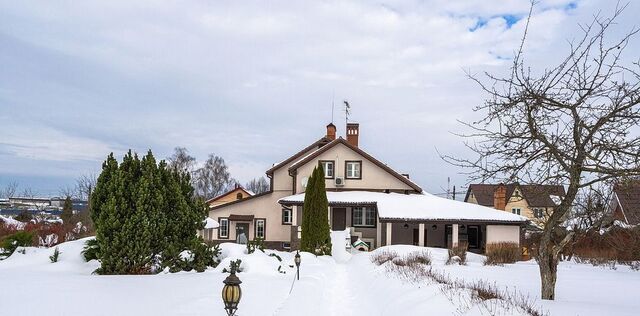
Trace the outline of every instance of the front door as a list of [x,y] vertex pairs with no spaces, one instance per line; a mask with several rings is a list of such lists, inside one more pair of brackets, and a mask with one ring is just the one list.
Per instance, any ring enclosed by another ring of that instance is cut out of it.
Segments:
[[333,208],[332,211],[332,230],[337,231],[341,231],[346,229],[346,208]]
[[246,244],[249,238],[249,224],[247,223],[236,223],[236,242],[240,244]]
[[471,249],[475,249],[480,248],[481,237],[480,232],[479,226],[475,225],[469,225],[467,227],[468,243],[468,247]]

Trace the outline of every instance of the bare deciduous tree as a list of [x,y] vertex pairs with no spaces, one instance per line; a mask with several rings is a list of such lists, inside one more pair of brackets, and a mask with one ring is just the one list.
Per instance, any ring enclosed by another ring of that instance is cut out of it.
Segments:
[[191,174],[193,173],[196,162],[195,157],[191,156],[188,151],[185,147],[175,147],[174,152],[172,156],[167,158],[170,167],[175,168],[178,170]]
[[76,196],[80,199],[88,201],[90,197],[92,191],[95,187],[97,180],[96,174],[86,174],[79,177],[76,181],[76,188],[77,194]]
[[472,180],[500,179],[501,180],[564,185],[567,189],[559,204],[546,220],[539,244],[537,257],[541,278],[541,299],[554,300],[559,254],[575,235],[561,228],[581,191],[603,181],[640,174],[640,138],[636,135],[640,121],[640,66],[639,62],[623,63],[621,56],[630,39],[639,31],[635,28],[617,40],[611,41],[607,35],[624,8],[619,6],[609,18],[597,14],[590,24],[580,26],[582,33],[578,39],[569,42],[569,53],[557,65],[538,70],[525,64],[523,51],[529,20],[521,46],[514,57],[510,75],[504,77],[487,74],[482,78],[469,74],[489,96],[484,104],[475,108],[486,115],[481,121],[465,124],[474,131],[463,136],[471,138],[465,144],[479,156],[476,160],[447,156],[442,158],[456,165],[474,169],[470,174]]
[[0,190],[0,197],[8,199],[14,197],[18,189],[19,185],[17,182],[13,181],[7,184],[4,188],[5,189]]
[[270,185],[268,181],[263,177],[258,177],[260,178],[253,179],[246,184],[245,188],[251,191],[256,194],[258,194],[269,191],[270,187]]
[[65,198],[67,197],[76,198],[78,194],[78,191],[76,187],[71,187],[67,185],[60,188],[59,188],[58,192],[60,196],[60,197]]
[[195,171],[194,176],[196,193],[206,199],[214,197],[222,193],[229,183],[231,179],[227,166],[223,158],[220,157],[213,154],[210,154],[203,167]]

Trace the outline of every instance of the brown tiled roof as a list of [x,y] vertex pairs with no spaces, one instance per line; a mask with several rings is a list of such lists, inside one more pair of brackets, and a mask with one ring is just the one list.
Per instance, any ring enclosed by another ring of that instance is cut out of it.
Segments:
[[635,180],[622,183],[614,185],[614,191],[616,195],[625,217],[626,217],[628,224],[636,225],[640,223],[640,180]]
[[[564,196],[565,192],[564,187],[560,185],[521,185],[517,183],[505,184],[507,190],[506,199],[509,200],[517,187],[519,188],[527,202],[532,207],[554,207],[556,204],[551,197],[552,195],[559,196]],[[465,201],[468,201],[470,192],[473,192],[474,196],[480,205],[491,207],[494,207],[494,193],[498,184],[470,184],[465,197]]]

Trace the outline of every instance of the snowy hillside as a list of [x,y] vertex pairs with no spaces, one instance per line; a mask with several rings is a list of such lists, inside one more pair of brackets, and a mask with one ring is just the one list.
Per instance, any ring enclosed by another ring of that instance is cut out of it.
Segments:
[[[98,267],[98,262],[84,262],[80,253],[86,239],[59,244],[60,255],[59,262],[51,263],[49,257],[55,249],[27,248],[25,254],[17,252],[6,260],[0,262],[0,300],[2,315],[224,315],[220,292],[226,274],[221,272],[232,260],[241,259],[243,272],[239,273],[243,293],[238,315],[391,315],[395,314],[414,315],[479,315],[486,312],[474,306],[460,314],[460,306],[444,294],[440,285],[428,282],[407,282],[371,262],[371,253],[359,253],[352,256],[341,254],[342,263],[337,263],[331,256],[317,257],[306,253],[302,254],[301,279],[293,284],[295,269],[290,267],[293,263],[293,254],[271,251],[246,254],[244,245],[222,244],[222,264],[203,273],[188,272],[142,276],[98,276],[90,273]],[[621,267],[614,271],[581,264],[564,263],[560,267],[556,302],[543,302],[542,309],[552,315],[637,315],[640,305],[634,294],[640,286],[640,273]],[[512,265],[487,267],[482,266],[483,256],[469,254],[467,266],[445,265],[446,250],[427,248],[432,256],[434,270],[468,281],[483,279],[509,290],[517,289],[526,295],[538,298],[539,284],[537,266],[534,262],[524,262]],[[393,250],[401,255],[427,249],[411,246],[389,246],[375,251]],[[496,314],[508,316],[512,313],[498,309]],[[282,263],[275,257],[268,254],[276,254],[281,257]]]

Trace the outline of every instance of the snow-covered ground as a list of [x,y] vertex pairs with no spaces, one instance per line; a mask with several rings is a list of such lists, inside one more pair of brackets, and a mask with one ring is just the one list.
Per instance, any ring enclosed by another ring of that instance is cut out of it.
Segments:
[[[226,274],[221,272],[234,258],[242,259],[243,272],[237,274],[242,281],[243,294],[238,314],[246,316],[259,315],[407,315],[460,315],[459,306],[444,295],[440,285],[424,282],[408,283],[386,272],[384,268],[370,262],[370,252],[351,255],[339,254],[340,262],[329,256],[317,257],[307,253],[302,253],[301,278],[292,285],[294,279],[293,254],[271,251],[246,254],[244,245],[222,244],[223,262],[215,269],[210,269],[203,273],[183,273],[142,276],[98,276],[90,273],[98,267],[97,261],[85,263],[80,255],[85,239],[59,244],[59,262],[51,263],[49,256],[54,252],[52,248],[26,248],[26,254],[17,253],[0,263],[0,308],[2,315],[224,315],[220,293]],[[637,315],[640,308],[637,291],[640,287],[640,272],[630,271],[626,266],[613,270],[572,263],[564,263],[560,265],[556,302],[535,302],[551,315]],[[539,295],[538,266],[532,261],[499,267],[482,266],[482,256],[469,254],[469,263],[465,266],[445,265],[446,250],[429,248],[433,258],[434,269],[468,281],[480,279],[535,297]],[[412,246],[385,247],[401,254],[426,249]],[[481,315],[482,311],[478,307],[461,312],[465,315]],[[277,271],[281,263],[270,253],[275,253],[282,258],[282,273]]]

